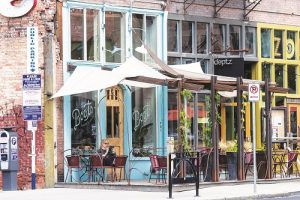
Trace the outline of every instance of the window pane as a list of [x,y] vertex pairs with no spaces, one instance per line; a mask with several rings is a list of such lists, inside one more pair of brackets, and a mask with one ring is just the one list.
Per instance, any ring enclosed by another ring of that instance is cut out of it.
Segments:
[[188,64],[196,62],[195,61],[195,59],[193,58],[182,58],[182,64]]
[[213,51],[213,53],[222,54],[224,53],[225,47],[225,25],[219,24],[214,24],[213,27],[212,44],[211,44]]
[[271,56],[271,30],[269,29],[261,29],[261,55],[262,53],[261,57],[266,58],[270,58]]
[[168,20],[168,51],[174,52],[178,52],[179,36],[178,30],[179,32],[178,26],[179,22],[174,20]]
[[132,145],[134,149],[133,154],[134,156],[145,157],[149,156],[149,154],[154,152],[150,150],[156,147],[156,128],[155,130],[156,124],[156,103],[155,88],[141,88],[133,87],[132,90],[132,127],[133,131],[132,140]]
[[182,24],[182,52],[185,53],[192,53],[193,45],[193,22],[183,21]]
[[181,59],[176,57],[168,57],[168,65],[172,65],[181,64]]
[[285,97],[280,96],[276,96],[275,99],[275,105],[278,106],[284,106],[284,101]]
[[271,81],[271,65],[267,63],[262,63],[262,80],[266,80],[268,78],[269,81]]
[[100,54],[99,49],[100,51],[99,45],[99,41],[100,37],[99,32],[100,29],[99,24],[99,11],[97,10],[93,10],[87,9],[86,12],[86,21],[87,29],[86,27],[87,34],[86,32],[87,38],[87,45],[86,43],[87,49],[87,60],[99,61],[99,56]]
[[175,92],[169,92],[168,95],[168,137],[173,137],[176,142],[178,138],[177,125],[177,93]]
[[202,70],[204,73],[208,73],[209,61],[210,60],[202,59],[198,59],[197,62],[200,62]]
[[295,94],[296,92],[296,84],[297,80],[296,73],[296,66],[288,66],[288,73],[287,75],[288,79],[288,83],[289,93]]
[[292,32],[288,31],[287,34],[287,59],[291,60],[295,60],[295,34],[296,36],[295,32]]
[[71,55],[71,59],[79,60],[83,60],[84,58],[84,44],[83,46],[84,35],[83,30],[84,32],[83,17],[83,10],[81,9],[72,9],[70,10],[71,14]]
[[275,80],[276,84],[280,87],[283,87],[283,65],[277,64],[275,66]]
[[238,55],[241,53],[239,52],[237,51],[240,50],[240,42],[241,38],[240,40],[241,34],[240,35],[241,29],[241,27],[239,26],[230,26],[230,50],[238,50],[236,51],[230,52],[231,55]]
[[274,30],[274,57],[277,58],[281,58],[279,59],[283,58],[283,32],[280,30]]
[[205,54],[209,51],[207,50],[208,48],[207,41],[208,33],[207,35],[208,31],[208,24],[204,23],[197,23],[197,53],[204,54]]
[[140,52],[135,51],[136,48],[141,46],[142,44],[141,40],[142,42],[144,39],[144,31],[143,15],[141,14],[132,14],[132,28],[133,26],[132,37],[133,37],[132,39],[133,45],[132,43],[133,49],[133,55],[140,60],[144,60],[144,54],[138,53]]
[[245,47],[248,51],[247,50],[246,55],[254,55],[255,57],[256,53],[256,28],[252,27],[245,27],[246,32],[246,36]]
[[96,94],[95,92],[88,92],[90,93],[85,93],[78,95],[72,95],[71,98],[71,148],[80,148],[84,146],[89,146],[93,148],[95,147],[96,139],[96,128],[95,118],[96,114],[95,110]]
[[125,41],[123,24],[123,17],[122,13],[112,12],[106,12],[105,15],[105,42],[106,58],[106,62],[120,63],[124,61],[125,61]]
[[[146,29],[145,42],[148,47],[155,53],[157,52],[157,22],[156,17],[152,16],[146,16]],[[149,54],[146,54],[145,57],[146,57],[145,59],[146,63],[154,63],[154,61]]]

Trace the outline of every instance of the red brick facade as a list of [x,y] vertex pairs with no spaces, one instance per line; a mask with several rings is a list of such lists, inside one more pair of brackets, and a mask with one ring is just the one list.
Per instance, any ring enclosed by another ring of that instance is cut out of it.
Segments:
[[[39,71],[42,76],[42,87],[43,89],[44,77],[43,71],[44,63],[43,40],[44,38],[54,34],[54,18],[56,11],[56,1],[52,0],[39,0],[35,8],[24,16],[15,18],[8,18],[0,15],[0,36],[1,40],[0,47],[0,57],[1,61],[0,68],[1,79],[0,88],[0,127],[7,126],[17,126],[16,130],[18,133],[19,141],[18,145],[19,151],[19,161],[18,184],[18,189],[26,189],[31,188],[31,159],[29,155],[31,152],[31,140],[32,136],[31,132],[26,131],[26,124],[23,120],[22,109],[22,75],[26,73],[27,67],[27,26],[34,26],[38,27],[38,35],[39,41],[38,45],[39,51],[39,64],[38,62]],[[42,119],[38,124],[38,129],[36,133],[36,183],[37,188],[43,188],[45,184],[45,169],[44,165],[45,158],[44,125]],[[0,175],[0,187],[2,187],[2,178]],[[42,88],[42,94],[44,93]]]

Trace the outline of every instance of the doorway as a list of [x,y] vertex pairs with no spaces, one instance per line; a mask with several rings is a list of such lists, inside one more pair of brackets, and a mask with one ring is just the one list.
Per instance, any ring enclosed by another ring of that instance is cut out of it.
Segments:
[[114,149],[117,155],[123,155],[124,139],[123,115],[123,95],[122,90],[120,87],[116,86],[117,87],[108,88],[106,91],[106,138],[108,139],[111,146],[114,146]]

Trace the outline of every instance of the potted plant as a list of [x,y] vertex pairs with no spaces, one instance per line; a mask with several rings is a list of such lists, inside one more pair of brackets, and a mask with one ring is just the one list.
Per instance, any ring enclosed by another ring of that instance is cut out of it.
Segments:
[[237,152],[238,148],[237,144],[237,140],[230,140],[226,142],[226,155],[228,168],[229,180],[233,180],[237,179]]

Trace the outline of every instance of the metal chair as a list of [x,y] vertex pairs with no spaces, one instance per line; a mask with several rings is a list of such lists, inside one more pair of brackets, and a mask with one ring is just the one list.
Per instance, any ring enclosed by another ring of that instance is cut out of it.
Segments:
[[124,181],[126,177],[127,177],[125,169],[127,158],[129,156],[123,155],[119,156],[116,156],[115,160],[114,169],[114,175],[116,180],[117,180],[116,173],[116,169],[120,169],[120,174],[119,181],[121,180],[122,174],[122,168],[124,171]]
[[299,174],[300,176],[298,167],[297,163],[298,153],[297,151],[291,151],[289,152],[288,153],[287,169],[287,174],[290,178],[290,174],[292,174],[295,168],[296,174],[296,178]]
[[[81,167],[80,160],[80,156],[78,155],[68,155],[64,158],[66,159],[66,163],[68,170],[66,175],[65,182],[67,181],[69,175],[70,175],[71,181],[72,183],[73,177],[73,172],[76,171],[74,172],[78,172],[82,169]],[[80,182],[80,177],[79,180]]]

